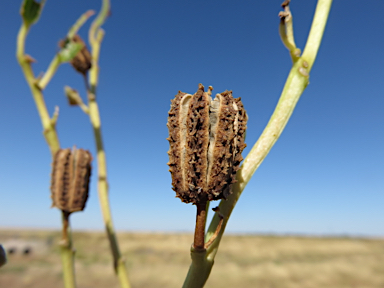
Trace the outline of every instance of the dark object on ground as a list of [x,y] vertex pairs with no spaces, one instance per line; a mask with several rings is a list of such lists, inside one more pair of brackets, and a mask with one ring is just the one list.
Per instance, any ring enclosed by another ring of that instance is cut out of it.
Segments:
[[11,255],[16,253],[17,251],[18,250],[14,247],[11,247],[7,249],[7,253]]
[[2,245],[0,245],[0,267],[1,267],[6,264],[7,260],[6,258],[6,254],[4,249]]
[[28,247],[24,248],[22,252],[24,256],[25,255],[28,255],[32,253],[32,247]]

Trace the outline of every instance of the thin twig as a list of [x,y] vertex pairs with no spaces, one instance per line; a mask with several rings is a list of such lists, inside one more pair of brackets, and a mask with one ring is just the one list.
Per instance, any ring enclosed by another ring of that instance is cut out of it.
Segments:
[[218,207],[214,207],[216,208],[212,208],[212,210],[219,214],[218,215],[220,219],[220,221],[214,233],[204,245],[205,249],[208,249],[215,240],[219,234],[220,233],[224,218],[224,217],[220,212],[220,208]]
[[62,225],[62,241],[61,243],[64,247],[64,245],[68,246],[70,243],[69,234],[68,236],[69,223],[69,219],[70,213],[66,212],[67,211],[62,211],[62,220],[63,218]]
[[105,21],[109,14],[110,8],[109,0],[103,0],[102,8],[95,20],[92,23],[89,32],[89,41],[91,48],[92,62],[92,66],[89,72],[89,81],[86,81],[86,85],[88,93],[88,104],[90,121],[93,128],[97,152],[98,174],[98,187],[99,199],[107,236],[109,240],[115,272],[120,282],[121,287],[125,288],[129,288],[130,285],[124,259],[120,251],[118,242],[114,228],[109,201],[109,196],[107,176],[106,153],[105,154],[101,128],[101,122],[98,104],[96,100],[96,91],[98,84],[99,68],[98,64],[101,44],[104,35],[104,31],[100,27]]
[[204,199],[202,201],[196,204],[197,209],[196,220],[195,230],[193,247],[197,250],[202,250],[206,248],[204,248],[205,234],[205,229],[207,214],[206,207],[207,201],[208,200]]

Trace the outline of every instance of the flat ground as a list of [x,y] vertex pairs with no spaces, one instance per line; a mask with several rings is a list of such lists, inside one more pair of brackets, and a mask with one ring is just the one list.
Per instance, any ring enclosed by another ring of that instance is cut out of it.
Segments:
[[[218,287],[293,288],[384,288],[384,239],[338,238],[257,236],[240,236],[224,235],[210,278],[205,287],[210,288]],[[157,287],[181,287],[190,263],[189,248],[192,241],[192,234],[166,234],[120,233],[118,236],[122,251],[126,259],[132,288]],[[60,238],[58,231],[48,231],[0,230],[0,241],[7,249],[14,248],[14,253],[9,256],[8,263],[0,269],[0,287],[31,288],[62,288],[60,255],[57,244]],[[76,249],[76,268],[78,288],[117,288],[119,285],[113,273],[108,243],[104,233],[83,233],[75,232],[74,237],[74,245]],[[29,253],[25,254],[27,247],[31,248]]]

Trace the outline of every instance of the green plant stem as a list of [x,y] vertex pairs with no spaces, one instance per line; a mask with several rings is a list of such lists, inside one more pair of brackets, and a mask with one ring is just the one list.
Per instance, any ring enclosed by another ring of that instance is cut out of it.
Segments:
[[62,63],[58,54],[52,59],[52,60],[47,70],[44,74],[40,81],[38,83],[39,88],[42,90],[44,90],[53,77],[56,72],[58,68]]
[[17,41],[17,51],[16,56],[24,74],[26,80],[29,86],[34,100],[42,123],[44,136],[49,147],[52,155],[60,148],[58,137],[55,128],[55,123],[51,119],[47,110],[42,92],[36,84],[36,80],[29,60],[24,51],[26,37],[28,33],[28,28],[26,25],[22,24],[18,34]]
[[[130,286],[124,260],[121,254],[113,224],[109,203],[107,175],[106,160],[106,155],[104,149],[101,130],[101,126],[98,106],[94,96],[90,93],[88,106],[89,108],[89,114],[91,123],[93,128],[97,152],[98,174],[98,189],[100,205],[105,225],[106,232],[109,240],[113,258],[115,272],[119,279],[122,288],[129,288]],[[92,87],[96,87],[94,84]]]
[[[74,269],[74,257],[75,251],[70,247],[65,246],[61,246],[60,249],[63,270],[64,276],[63,274],[64,286],[66,288],[76,288],[75,276]],[[68,272],[73,271],[73,274]]]
[[[38,86],[31,65],[30,57],[25,54],[25,41],[29,30],[29,26],[22,24],[17,37],[17,47],[16,56],[29,86],[38,111],[43,127],[43,133],[50,150],[52,157],[60,149],[60,145],[57,133],[55,127],[55,123],[57,116],[52,119],[50,117],[45,103],[42,91]],[[63,267],[63,275],[65,286],[65,288],[75,288],[76,286],[75,282],[74,259],[74,253],[72,247],[71,235],[68,231],[69,227],[68,223],[65,223],[63,218],[63,230],[68,237],[68,245],[61,245],[60,249]]]
[[91,16],[94,15],[95,11],[91,10],[88,10],[79,17],[79,18],[75,23],[70,29],[67,34],[67,38],[71,38],[75,36],[78,32],[78,31]]
[[301,50],[297,48],[295,43],[293,29],[293,19],[292,14],[290,11],[289,5],[289,1],[285,1],[283,5],[284,11],[279,13],[280,19],[281,17],[279,28],[279,33],[282,41],[285,46],[286,46],[290,53],[293,63],[297,61],[299,59],[301,52]]
[[[265,158],[283,131],[299,99],[309,82],[309,78],[308,74],[316,58],[331,6],[333,0],[319,0],[317,6],[311,29],[303,55],[294,63],[290,72],[278,103],[275,110],[262,134],[245,159],[240,169],[237,173],[237,183],[233,184],[232,193],[227,200],[222,200],[219,205],[220,213],[225,217],[219,234],[212,244],[207,250],[205,255],[198,254],[191,248],[191,253],[192,263],[184,283],[183,288],[194,288],[203,287],[209,276],[221,239],[230,216],[242,192],[254,173]],[[214,233],[221,220],[217,212],[213,218],[207,232],[206,239],[209,239]]]
[[62,239],[60,243],[60,252],[61,254],[63,271],[68,271],[64,276],[64,286],[67,288],[76,288],[75,273],[67,273],[70,271],[74,271],[74,257],[75,251],[72,247],[72,235],[69,222],[69,218],[70,214],[61,210],[62,214],[62,220],[63,226],[62,235]]
[[316,58],[321,42],[329,13],[332,4],[332,0],[319,0],[317,4],[316,10],[307,42],[305,47],[301,58],[308,63],[308,72],[311,70]]
[[96,145],[98,168],[98,186],[99,200],[106,231],[110,244],[115,272],[120,282],[121,287],[126,288],[130,288],[130,285],[125,262],[121,254],[113,224],[109,203],[106,160],[106,156],[103,143],[101,128],[101,123],[99,110],[96,98],[96,92],[98,81],[99,68],[98,63],[100,51],[100,47],[104,34],[103,30],[99,27],[104,23],[109,11],[109,0],[103,0],[103,5],[99,14],[92,24],[89,33],[89,40],[92,51],[92,67],[89,72],[89,77],[88,104],[90,121],[93,128]]

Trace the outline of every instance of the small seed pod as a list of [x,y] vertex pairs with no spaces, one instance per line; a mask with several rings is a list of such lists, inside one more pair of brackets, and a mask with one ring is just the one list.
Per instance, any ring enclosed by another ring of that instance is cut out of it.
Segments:
[[[84,75],[86,74],[88,70],[92,67],[92,58],[90,53],[85,43],[79,35],[76,35],[70,40],[76,43],[80,43],[84,46],[82,48],[77,54],[70,62],[72,66],[73,66],[75,70]],[[62,49],[66,44],[68,40],[69,39],[65,40],[61,40],[59,44],[59,45]]]
[[91,175],[91,165],[92,157],[89,151],[81,149],[74,149],[72,151],[69,149],[61,149],[55,154],[53,163],[51,179],[51,189],[52,207],[56,207],[68,213],[70,213],[83,210],[85,206],[88,196],[90,175]]
[[179,92],[171,103],[168,120],[169,138],[170,149],[168,153],[170,160],[168,164],[171,172],[173,189],[183,202],[196,204],[202,201],[224,199],[230,195],[232,184],[236,182],[235,177],[240,164],[243,159],[241,153],[246,146],[244,140],[247,116],[240,98],[234,99],[230,90],[217,95],[213,101],[211,97],[211,86],[208,92],[204,92],[204,86],[200,83],[198,90],[194,95]]

